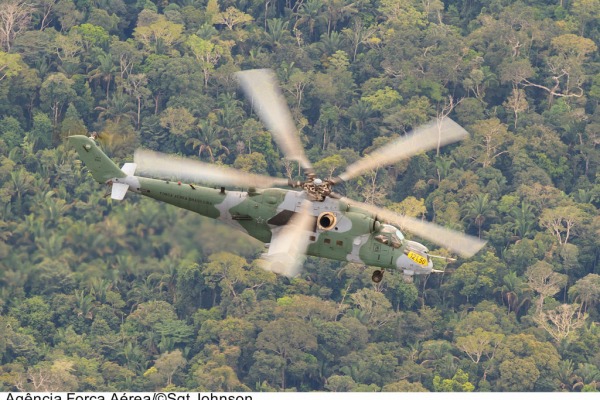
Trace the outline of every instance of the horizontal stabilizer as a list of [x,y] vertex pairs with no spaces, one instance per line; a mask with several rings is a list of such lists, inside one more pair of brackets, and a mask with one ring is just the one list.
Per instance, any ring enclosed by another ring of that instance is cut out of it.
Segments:
[[129,186],[128,184],[122,183],[116,183],[116,182],[112,184],[111,198],[117,200],[123,200],[124,197],[128,190]]
[[[113,182],[111,194],[111,198],[117,200],[122,200],[126,194],[129,188],[129,184],[125,183],[117,182]],[[135,172],[137,165],[134,163],[125,163],[121,169],[127,176],[133,176]]]

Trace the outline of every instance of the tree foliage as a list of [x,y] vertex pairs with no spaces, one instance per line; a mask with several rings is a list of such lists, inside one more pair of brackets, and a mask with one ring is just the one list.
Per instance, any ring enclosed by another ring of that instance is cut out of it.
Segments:
[[[594,391],[600,388],[600,265],[600,149],[600,82],[598,74],[599,0],[509,2],[385,0],[379,1],[315,0],[278,2],[5,0],[0,7],[0,391],[147,391],[151,390],[238,391],[254,390],[341,391]],[[355,180],[340,188],[347,196],[382,204],[401,214],[432,221],[488,240],[488,247],[474,258],[451,261],[449,252],[429,245],[437,269],[445,271],[407,283],[389,271],[379,285],[371,283],[371,268],[309,257],[301,276],[290,280],[261,270],[256,261],[264,248],[236,231],[184,211],[133,195],[119,203],[105,197],[63,137],[94,132],[105,151],[120,164],[128,162],[138,146],[292,179],[301,178],[297,163],[282,159],[272,139],[238,89],[235,71],[253,68],[274,68],[308,156],[321,179],[335,176],[359,157],[433,118],[454,118],[470,132],[470,139],[414,157]]]

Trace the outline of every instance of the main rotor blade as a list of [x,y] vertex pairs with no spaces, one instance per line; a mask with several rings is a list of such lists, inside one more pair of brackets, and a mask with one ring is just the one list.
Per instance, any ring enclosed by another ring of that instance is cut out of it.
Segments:
[[348,167],[338,178],[343,181],[347,181],[375,168],[389,165],[408,158],[420,152],[425,151],[461,140],[469,136],[468,132],[450,118],[444,118],[442,121],[434,120],[414,130],[410,133],[376,150]]
[[285,99],[280,90],[274,74],[272,70],[264,69],[256,69],[237,72],[236,75],[240,84],[249,100],[250,100],[255,111],[259,116],[264,125],[270,130],[277,144],[288,159],[298,161],[303,169],[312,174],[312,166],[305,154],[299,138],[297,130]]
[[280,231],[273,234],[269,249],[267,254],[263,256],[261,266],[266,270],[289,277],[294,277],[300,273],[306,252],[309,245],[309,235],[314,222],[314,218],[310,211],[311,204],[310,201],[304,200],[299,213],[294,214],[288,223],[282,227]]
[[178,157],[143,149],[138,149],[134,154],[134,159],[137,166],[137,171],[144,175],[161,178],[182,180],[192,182],[212,184],[216,184],[220,186],[230,186],[264,188],[276,186],[284,186],[288,185],[288,180],[283,178],[278,178],[254,174],[202,162],[202,161]]
[[456,231],[440,226],[434,223],[422,221],[418,219],[401,215],[386,209],[352,200],[347,198],[342,198],[341,201],[374,214],[378,220],[384,221],[400,227],[420,237],[456,253],[463,257],[467,258],[472,256],[478,252],[486,243],[484,240]]

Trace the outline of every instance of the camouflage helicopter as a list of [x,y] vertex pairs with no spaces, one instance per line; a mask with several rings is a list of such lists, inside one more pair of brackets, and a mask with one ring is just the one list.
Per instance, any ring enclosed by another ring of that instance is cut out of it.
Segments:
[[[237,73],[237,77],[253,108],[270,132],[287,159],[297,161],[304,172],[305,181],[298,181],[249,173],[189,159],[179,158],[141,149],[134,153],[134,163],[126,163],[121,169],[103,153],[93,137],[71,136],[69,140],[97,182],[111,185],[111,199],[122,200],[129,190],[221,221],[265,243],[267,250],[260,265],[267,270],[290,277],[296,276],[300,272],[305,254],[378,267],[372,274],[372,281],[381,282],[385,269],[401,271],[409,281],[413,276],[435,272],[429,250],[422,244],[405,238],[401,229],[469,258],[483,247],[485,241],[425,221],[397,214],[389,210],[349,199],[333,192],[333,187],[378,167],[392,164],[423,151],[464,139],[469,134],[451,119],[437,120],[417,129],[350,165],[336,178],[323,180],[317,177],[303,150],[289,110],[271,70],[250,70]],[[229,186],[248,189],[244,191],[228,190]],[[136,171],[154,178],[135,175]]]

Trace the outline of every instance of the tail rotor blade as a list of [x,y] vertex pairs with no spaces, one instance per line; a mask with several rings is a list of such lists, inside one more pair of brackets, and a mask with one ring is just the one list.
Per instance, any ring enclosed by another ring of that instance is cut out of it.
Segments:
[[264,69],[256,69],[237,72],[236,75],[240,84],[246,95],[251,102],[254,109],[264,124],[271,132],[277,144],[288,159],[298,161],[303,169],[309,173],[312,173],[312,166],[305,154],[299,138],[298,133],[288,106],[286,101],[279,88],[274,74],[272,70]]
[[278,178],[250,173],[206,163],[196,160],[182,158],[142,149],[137,149],[134,155],[134,159],[137,166],[137,171],[143,175],[147,175],[160,178],[171,179],[212,184],[223,186],[247,187],[264,188],[276,186],[284,186],[288,185],[288,180],[283,178]]
[[442,121],[434,120],[429,123],[414,130],[410,133],[378,149],[361,159],[347,167],[346,171],[341,174],[338,179],[343,181],[347,181],[375,168],[389,165],[408,158],[420,152],[430,150],[439,146],[443,146],[464,139],[469,135],[467,131],[450,118],[444,118]]

